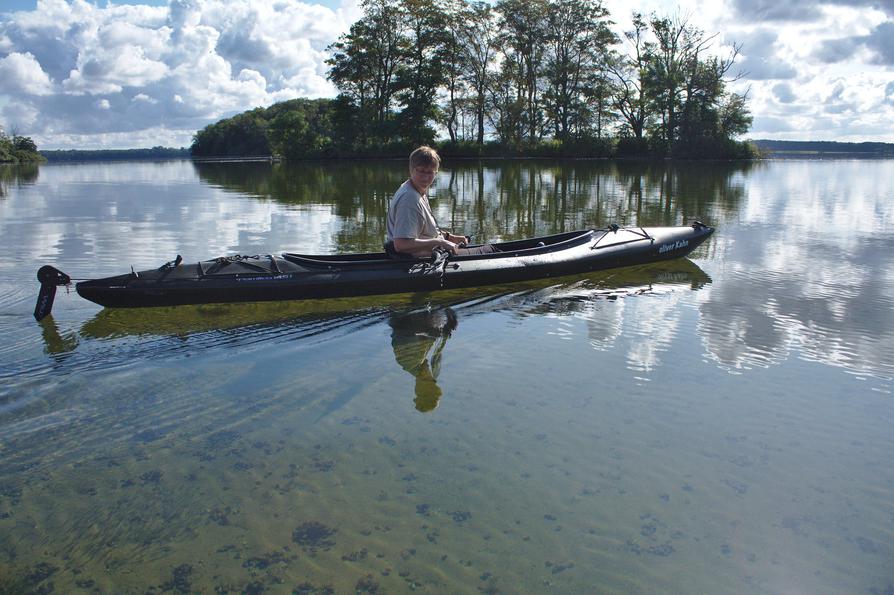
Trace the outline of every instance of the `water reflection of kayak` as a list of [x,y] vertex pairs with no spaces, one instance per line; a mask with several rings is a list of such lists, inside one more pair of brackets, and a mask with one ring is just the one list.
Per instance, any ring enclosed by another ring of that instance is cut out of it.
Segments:
[[[690,226],[668,227],[633,227],[571,232],[550,236],[495,244],[499,252],[474,256],[435,255],[430,259],[388,259],[384,253],[329,256],[286,254],[279,256],[232,256],[185,265],[180,258],[157,269],[80,282],[75,287],[82,297],[108,307],[139,307],[313,299],[428,291],[508,283],[563,276],[674,259],[689,254],[713,233],[714,229],[697,222]],[[42,294],[50,284],[67,282],[67,276],[49,267],[44,267]],[[34,315],[46,314],[51,306],[41,308],[40,301]]]
[[299,326],[309,333],[321,330],[376,322],[394,314],[418,309],[451,306],[460,308],[466,316],[475,313],[515,307],[530,308],[555,300],[584,302],[591,299],[608,298],[689,287],[697,289],[711,282],[710,277],[688,258],[671,261],[594,273],[469,289],[398,295],[284,302],[262,302],[238,304],[215,304],[145,309],[104,309],[82,325],[79,333],[82,337],[103,339],[127,336],[182,336],[209,331],[287,326],[293,331]]

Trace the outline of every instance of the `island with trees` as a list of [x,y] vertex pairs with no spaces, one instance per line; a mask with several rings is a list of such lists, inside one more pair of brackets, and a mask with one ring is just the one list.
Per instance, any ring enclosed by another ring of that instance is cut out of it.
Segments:
[[22,136],[15,132],[11,136],[6,134],[7,133],[0,127],[0,163],[32,163],[45,161],[45,159],[38,151],[36,143],[30,137]]
[[419,144],[435,144],[445,156],[526,156],[724,158],[749,158],[757,155],[754,145],[736,139],[749,130],[752,120],[744,96],[728,91],[739,46],[732,45],[720,56],[711,50],[717,39],[682,19],[633,14],[633,27],[620,38],[610,30],[610,15],[598,0],[500,0],[494,4],[468,0],[362,0],[363,16],[329,48],[328,77],[340,91],[334,99],[297,99],[253,109],[209,125],[196,133],[191,148],[193,157],[258,156],[290,159],[398,155]]

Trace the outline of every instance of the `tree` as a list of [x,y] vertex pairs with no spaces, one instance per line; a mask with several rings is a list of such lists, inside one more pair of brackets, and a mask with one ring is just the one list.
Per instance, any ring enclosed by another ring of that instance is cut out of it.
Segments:
[[13,126],[12,137],[8,136],[1,126],[0,129],[0,163],[15,163],[38,162],[46,161],[45,159],[38,151],[37,145],[32,138],[19,135],[17,129]]
[[504,45],[504,61],[503,65],[504,83],[508,82],[514,85],[517,96],[515,103],[520,100],[524,108],[523,116],[527,140],[532,143],[542,137],[542,121],[540,87],[544,58],[544,46],[543,41],[546,35],[546,17],[548,9],[547,0],[500,0],[497,5],[497,9],[501,16],[500,26],[501,30],[500,42]]
[[644,148],[644,137],[650,118],[647,106],[646,74],[648,61],[652,51],[653,44],[647,41],[645,37],[649,27],[641,14],[635,12],[632,19],[634,28],[624,34],[629,46],[627,56],[614,54],[607,59],[606,67],[616,80],[615,92],[613,104],[624,120],[621,133],[622,137],[631,137],[638,148]]
[[433,143],[439,123],[452,143],[472,138],[482,146],[489,131],[498,139],[497,149],[557,155],[575,151],[606,155],[612,144],[602,139],[618,133],[617,154],[655,153],[678,156],[742,154],[742,146],[732,140],[751,126],[746,97],[726,91],[739,47],[721,56],[710,51],[715,38],[688,24],[685,20],[633,14],[633,29],[624,34],[625,47],[614,49],[620,40],[609,31],[609,15],[601,0],[500,0],[494,5],[482,0],[361,0],[363,15],[330,48],[328,77],[340,91],[336,99],[320,103],[298,99],[228,118],[197,132],[192,149],[195,155],[280,155],[291,159],[330,155],[365,155],[404,150],[408,144]]
[[365,123],[371,121],[371,130],[365,129],[358,131],[364,145],[370,133],[380,139],[389,137],[393,97],[397,89],[395,79],[405,48],[405,40],[400,30],[404,16],[402,7],[397,0],[363,0],[364,16],[351,26],[350,32],[328,48],[333,54],[327,62],[331,66],[328,77],[345,97],[359,112],[360,122]]
[[444,17],[445,25],[443,43],[443,72],[445,91],[447,96],[445,106],[441,111],[443,123],[447,130],[451,144],[458,141],[461,114],[465,97],[465,82],[462,78],[463,74],[464,62],[462,39],[462,32],[466,24],[464,16],[464,0],[444,0]]
[[605,20],[608,13],[597,0],[554,0],[547,5],[545,32],[546,57],[544,70],[547,83],[546,102],[553,123],[555,138],[566,142],[574,135],[581,135],[588,129],[592,113],[589,104],[588,91],[596,87],[606,51],[609,45],[615,42],[615,37],[608,28]]
[[[652,16],[651,28],[657,42],[650,57],[647,74],[650,84],[650,97],[659,118],[659,124],[654,131],[654,136],[665,153],[693,153],[687,148],[711,145],[722,139],[729,140],[731,131],[742,129],[743,124],[751,122],[744,101],[732,99],[726,92],[726,78],[738,55],[739,47],[734,45],[725,57],[706,55],[716,36],[707,35],[701,30],[692,26],[684,19],[659,18]],[[725,110],[725,126],[721,124],[720,111]],[[700,147],[698,153],[705,152]]]
[[516,85],[516,78],[512,70],[505,67],[493,77],[488,86],[489,96],[487,107],[488,119],[495,132],[497,137],[504,146],[511,148],[518,148],[522,146],[527,132],[525,102]]
[[461,17],[465,24],[460,31],[465,80],[474,93],[475,120],[477,125],[476,142],[481,146],[484,142],[485,120],[488,92],[492,78],[491,67],[496,52],[497,38],[495,27],[495,17],[492,8],[486,2],[473,2],[462,13]]
[[267,156],[271,155],[267,132],[267,121],[263,116],[264,112],[263,108],[257,108],[207,126],[194,135],[190,153],[196,156]]
[[14,146],[11,140],[6,135],[4,130],[0,126],[0,163],[12,162],[16,161],[14,154]]
[[698,52],[694,33],[687,28],[685,22],[681,23],[667,18],[659,18],[653,15],[650,22],[651,31],[657,40],[650,53],[646,73],[649,95],[653,111],[658,114],[659,120],[653,131],[653,136],[666,152],[674,140],[677,123],[677,110],[681,102],[681,95],[685,78],[685,70],[693,58],[692,54]]
[[710,55],[709,51],[716,36],[706,34],[683,19],[651,16],[648,23],[639,12],[633,14],[634,29],[625,35],[630,47],[629,55],[617,57],[608,67],[618,85],[613,103],[624,120],[622,135],[631,138],[628,143],[621,139],[619,151],[644,152],[647,136],[653,150],[661,154],[685,156],[716,156],[727,152],[733,137],[747,130],[751,122],[744,97],[727,93],[726,85],[739,50],[735,44],[725,56]]
[[268,132],[272,154],[290,159],[289,160],[325,156],[332,147],[331,101],[325,100],[317,100],[298,99],[271,106],[266,112],[266,117],[269,121]]
[[22,152],[37,153],[38,149],[36,144],[30,137],[20,136],[16,135],[13,139],[13,144],[16,151]]
[[371,132],[371,125],[375,118],[374,113],[375,66],[372,54],[368,47],[368,25],[359,20],[352,25],[348,34],[342,36],[338,41],[326,48],[334,53],[327,61],[330,67],[327,77],[340,90],[339,99],[343,119],[356,120],[357,126],[355,132],[360,145],[365,144]]
[[750,129],[753,119],[747,107],[747,96],[732,93],[725,96],[719,105],[718,114],[719,131],[720,135],[726,138],[734,138],[746,133]]
[[430,144],[434,141],[435,131],[429,124],[436,116],[435,92],[445,80],[444,66],[448,37],[445,31],[448,19],[443,10],[432,0],[403,0],[403,14],[407,30],[396,78],[397,99],[403,108],[398,116],[398,129],[403,137],[413,145]]

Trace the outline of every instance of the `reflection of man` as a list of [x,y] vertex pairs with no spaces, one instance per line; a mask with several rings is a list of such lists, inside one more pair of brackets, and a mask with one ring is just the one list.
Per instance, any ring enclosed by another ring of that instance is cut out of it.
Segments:
[[441,354],[446,343],[458,323],[456,314],[448,307],[431,310],[424,310],[392,315],[388,322],[392,328],[392,345],[397,363],[416,378],[414,406],[421,412],[428,412],[437,407],[442,392],[437,382],[440,370]]

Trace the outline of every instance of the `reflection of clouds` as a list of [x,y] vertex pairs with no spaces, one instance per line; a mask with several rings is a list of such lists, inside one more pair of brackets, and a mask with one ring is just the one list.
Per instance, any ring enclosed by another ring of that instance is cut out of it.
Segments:
[[764,367],[784,359],[788,341],[782,328],[776,322],[770,310],[771,305],[766,302],[766,289],[762,284],[753,282],[746,274],[745,278],[735,276],[736,282],[729,282],[713,287],[702,295],[707,297],[700,309],[699,330],[710,357],[725,367],[737,368]]
[[[557,319],[552,333],[560,337],[572,336],[574,332],[573,320],[582,320],[586,326],[589,343],[597,351],[608,351],[618,348],[621,337],[629,337],[633,339],[627,354],[628,367],[634,371],[647,372],[662,364],[661,355],[673,342],[680,328],[682,312],[680,301],[685,293],[679,291],[682,287],[691,288],[700,287],[702,283],[694,272],[667,273],[665,280],[655,276],[655,282],[642,285],[622,284],[610,289],[594,287],[581,283],[562,288],[552,288],[548,299],[539,309],[548,308],[547,317]],[[623,299],[634,296],[642,298],[634,300]],[[699,275],[704,274],[692,265]]]
[[750,172],[747,199],[739,211],[744,225],[781,224],[796,226],[799,232],[805,230],[823,231],[833,237],[835,245],[847,245],[860,234],[883,232],[888,224],[882,213],[889,213],[891,201],[890,189],[894,183],[894,170],[884,162],[869,160],[846,161],[800,161],[772,162],[769,167],[756,169]]
[[[79,276],[117,274],[131,265],[138,268],[156,266],[180,253],[189,261],[237,252],[248,254],[288,251],[330,252],[342,223],[329,204],[292,206],[270,201],[235,197],[221,189],[196,184],[197,174],[189,161],[71,165],[42,167],[39,191],[25,187],[2,206],[6,221],[27,221],[28,225],[0,226],[6,242],[27,254],[68,266]],[[127,196],[121,196],[122,188],[126,188]]]
[[637,327],[633,335],[637,337],[634,344],[630,349],[627,356],[628,367],[634,370],[648,372],[661,363],[660,354],[666,351],[673,341],[679,329],[681,316],[680,299],[678,295],[670,295],[660,299],[643,299],[633,301],[628,320]]
[[626,300],[613,300],[595,303],[587,312],[582,312],[581,316],[586,320],[589,342],[596,350],[607,350],[612,348],[615,342],[621,334],[623,317]]
[[721,254],[722,280],[701,296],[701,333],[709,355],[724,365],[738,368],[775,363],[785,357],[790,349],[797,348],[801,357],[858,372],[889,377],[894,375],[894,285],[892,281],[894,239],[890,233],[894,169],[889,162],[858,161],[816,162],[780,162],[754,173],[741,227],[719,231],[712,243]]

